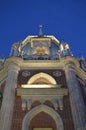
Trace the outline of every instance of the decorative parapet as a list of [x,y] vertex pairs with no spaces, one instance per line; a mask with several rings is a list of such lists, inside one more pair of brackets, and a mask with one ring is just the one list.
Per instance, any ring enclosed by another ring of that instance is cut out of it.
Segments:
[[26,110],[26,109],[30,110],[32,103],[38,100],[42,105],[43,103],[44,105],[45,101],[49,100],[47,101],[51,101],[56,111],[59,107],[60,110],[63,110],[63,97],[67,95],[68,95],[68,89],[60,88],[44,88],[38,89],[40,88],[33,88],[35,89],[31,88],[27,89],[21,88],[17,88],[17,96],[21,96],[22,100],[22,110]]

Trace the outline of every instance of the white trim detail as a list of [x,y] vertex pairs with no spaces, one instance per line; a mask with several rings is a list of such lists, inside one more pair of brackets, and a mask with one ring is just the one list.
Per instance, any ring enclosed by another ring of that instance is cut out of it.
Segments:
[[41,73],[36,74],[29,79],[28,84],[33,84],[37,79],[42,78],[43,78],[49,81],[50,83],[51,84],[56,85],[57,84],[54,78],[48,74],[46,73],[41,72]]
[[38,113],[43,112],[44,112],[50,115],[54,120],[56,124],[56,130],[64,130],[63,123],[61,118],[59,114],[51,108],[43,104],[41,105],[40,105],[34,108],[26,114],[23,120],[22,126],[22,130],[29,130],[30,120],[31,122],[32,118],[34,118]]

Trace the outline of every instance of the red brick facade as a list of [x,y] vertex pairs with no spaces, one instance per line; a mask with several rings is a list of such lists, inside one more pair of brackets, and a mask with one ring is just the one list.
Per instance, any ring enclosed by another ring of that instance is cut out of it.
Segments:
[[[41,112],[35,116],[31,121],[29,128],[29,130],[33,130],[33,128],[37,128],[41,127],[45,128],[43,127],[52,128],[54,129],[52,130],[56,130],[56,126],[55,122],[52,118],[51,116],[46,113],[42,112]],[[28,111],[27,110],[23,111],[22,112],[21,105],[21,99],[20,97],[16,97],[14,109],[14,111],[12,125],[12,130],[21,130],[22,128],[22,122],[24,117]],[[63,121],[64,126],[64,130],[74,130],[74,128],[71,112],[69,100],[69,97],[67,96],[68,97],[64,97],[64,110],[62,110],[62,111],[58,109],[58,111],[57,111],[60,115]],[[32,105],[32,109],[33,108],[41,103],[37,102],[36,102]],[[48,102],[45,103],[45,104],[47,103],[47,105],[53,108],[53,105]]]
[[[40,127],[47,128],[53,128],[51,129],[56,130],[56,123],[52,117],[46,113],[45,112],[41,112],[39,113],[31,120],[30,125],[28,129],[31,130],[33,130],[33,128],[42,128]],[[61,70],[59,70],[62,74],[60,77],[57,77],[53,75],[53,72],[58,71],[58,70],[34,70],[36,71],[30,70],[29,73],[30,71],[30,75],[26,77],[23,76],[22,73],[23,72],[25,71],[23,69],[19,74],[18,81],[19,87],[22,84],[26,84],[27,82],[30,78],[31,77],[36,74],[40,72],[48,73],[50,75],[56,80],[58,84],[62,84],[62,87],[67,87],[66,85],[66,81],[64,72]],[[70,97],[66,96],[64,98],[64,108],[63,110],[59,110],[59,108],[57,111],[58,113],[61,117],[63,122],[64,128],[64,130],[74,130],[74,127],[72,117],[70,105],[69,98]],[[21,97],[16,97],[15,102],[14,110],[13,119],[12,126],[12,130],[21,130],[22,128],[22,122],[25,115],[27,114],[28,110],[22,111],[21,105],[22,101],[21,103]],[[53,104],[49,101],[45,101],[45,103],[44,104],[52,108],[53,110],[54,108]],[[40,105],[40,102],[38,101],[36,101],[32,104],[31,109],[32,109],[36,106]]]
[[33,130],[33,128],[53,128],[51,129],[56,130],[56,126],[55,122],[52,118],[51,116],[44,112],[41,112],[35,116],[31,121],[31,123],[29,127],[29,130]]

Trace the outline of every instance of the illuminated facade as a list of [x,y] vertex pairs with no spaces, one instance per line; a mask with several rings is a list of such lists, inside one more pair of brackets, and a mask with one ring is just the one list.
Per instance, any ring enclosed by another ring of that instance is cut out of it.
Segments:
[[40,32],[40,35],[36,36],[29,36],[24,39],[21,43],[17,43],[13,44],[11,50],[10,57],[3,61],[2,59],[0,62],[0,100],[1,104],[0,117],[0,130],[86,130],[86,61],[83,59],[78,59],[74,57],[72,53],[69,45],[65,42],[60,43],[54,36],[43,36]]

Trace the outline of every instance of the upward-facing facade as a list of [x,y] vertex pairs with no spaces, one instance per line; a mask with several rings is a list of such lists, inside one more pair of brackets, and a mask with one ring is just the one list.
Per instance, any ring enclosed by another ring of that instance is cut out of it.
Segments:
[[60,43],[58,39],[53,36],[47,36],[49,35],[44,36],[41,34],[37,36],[29,36],[25,38],[22,42],[13,44],[11,50],[10,57],[5,60],[0,60],[0,100],[1,104],[0,115],[0,130],[86,130],[86,61],[83,59],[78,59],[74,57],[72,53],[69,45],[65,42]]

